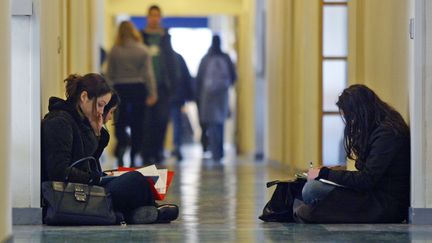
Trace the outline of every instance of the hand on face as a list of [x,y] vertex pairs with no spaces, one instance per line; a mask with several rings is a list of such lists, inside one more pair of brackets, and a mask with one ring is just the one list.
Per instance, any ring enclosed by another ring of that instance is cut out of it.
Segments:
[[309,180],[313,180],[318,177],[320,170],[320,168],[310,168],[308,171],[307,176],[308,174],[307,179]]
[[96,118],[95,118],[91,120],[90,119],[90,123],[96,136],[100,136],[100,132],[104,123],[103,122],[104,119],[103,118],[102,114],[97,114]]
[[[98,136],[99,136],[104,122],[103,115],[104,108],[111,98],[111,93],[106,94],[102,96],[95,98],[89,99],[88,94],[85,90],[81,95],[80,100],[80,106],[82,111],[89,121],[92,128],[97,137]],[[96,102],[96,107],[95,104],[95,100]]]
[[103,123],[105,124],[110,120],[113,118],[115,110],[118,108],[116,107],[112,107],[104,117],[103,119]]
[[148,106],[152,106],[157,102],[157,98],[153,96],[149,96],[146,100],[147,107]]

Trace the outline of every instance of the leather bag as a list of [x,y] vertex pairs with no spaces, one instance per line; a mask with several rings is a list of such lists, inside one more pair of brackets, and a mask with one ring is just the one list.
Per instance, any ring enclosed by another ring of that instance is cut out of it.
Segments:
[[297,180],[293,181],[278,181],[280,180],[272,181],[267,183],[267,189],[275,185],[277,186],[271,198],[265,206],[262,215],[259,216],[259,220],[260,219],[267,222],[294,222],[293,213],[294,199],[301,199],[301,192],[306,180]]
[[[44,201],[46,208],[46,214],[44,218],[44,222],[49,225],[111,225],[116,224],[116,215],[113,209],[111,195],[105,191],[105,188],[99,186],[77,183],[68,182],[68,176],[66,176],[65,181],[47,181],[42,183],[42,192]],[[93,157],[86,157],[73,163],[69,168],[71,168],[86,161],[91,169],[89,162],[97,163]],[[93,168],[98,168],[97,166]]]

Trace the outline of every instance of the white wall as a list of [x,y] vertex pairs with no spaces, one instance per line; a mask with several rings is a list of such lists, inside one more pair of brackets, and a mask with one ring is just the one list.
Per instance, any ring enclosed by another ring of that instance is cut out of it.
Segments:
[[11,118],[11,162],[11,174],[12,208],[40,208],[40,96],[40,86],[39,69],[40,65],[39,54],[39,26],[37,16],[37,11],[38,1],[34,0],[34,6],[35,11],[31,13],[33,15],[13,15],[11,22],[12,55],[11,62],[11,78],[12,82],[11,93],[11,107],[12,111]]
[[40,124],[39,117],[35,120],[33,116],[33,109],[39,110],[39,95],[33,96],[33,87],[39,86],[38,79],[33,79],[32,64],[32,37],[31,16],[13,16],[11,21],[12,35],[12,120],[12,146],[11,150],[12,172],[12,177],[13,207],[39,207],[39,196],[40,168],[39,151],[33,151],[32,146],[33,142],[39,143],[37,131],[33,131],[33,123]]

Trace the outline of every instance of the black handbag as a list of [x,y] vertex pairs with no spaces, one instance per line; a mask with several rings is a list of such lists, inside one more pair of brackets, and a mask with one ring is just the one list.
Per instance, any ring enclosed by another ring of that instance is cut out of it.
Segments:
[[[64,182],[56,181],[47,181],[42,183],[42,192],[46,210],[46,214],[44,218],[44,222],[49,225],[112,225],[117,223],[116,214],[113,209],[111,195],[104,190],[106,189],[100,186],[68,182],[68,177],[67,175]],[[97,163],[94,157],[86,157],[73,163],[69,168],[71,168],[83,162],[87,161],[88,164],[91,161]]]
[[269,188],[275,185],[277,186],[271,198],[265,206],[262,215],[259,216],[259,220],[260,219],[267,222],[294,222],[293,213],[294,199],[301,199],[301,192],[306,180],[298,179],[294,181],[280,181],[278,180],[269,182],[265,185]]

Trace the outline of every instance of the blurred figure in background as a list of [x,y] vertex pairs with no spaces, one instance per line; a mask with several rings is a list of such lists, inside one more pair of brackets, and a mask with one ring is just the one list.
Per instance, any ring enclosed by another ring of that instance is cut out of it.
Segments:
[[147,26],[141,33],[145,43],[149,48],[152,59],[153,68],[157,85],[158,98],[157,102],[153,107],[149,107],[147,111],[148,116],[145,123],[145,130],[143,154],[144,154],[144,161],[149,164],[162,162],[163,158],[163,148],[167,125],[169,120],[170,110],[170,99],[175,90],[175,83],[179,75],[176,58],[167,29],[162,28],[161,23],[161,11],[158,6],[154,5],[148,9]]
[[[203,128],[202,138],[201,141],[208,139],[208,148],[212,154],[213,160],[217,162],[221,160],[224,155],[223,147],[224,137],[224,123],[229,114],[229,98],[228,93],[229,89],[234,83],[237,77],[234,65],[228,55],[222,52],[220,37],[214,34],[208,53],[203,58],[199,66],[197,77],[197,102],[198,106],[200,123]],[[204,144],[202,149],[206,149]]]
[[176,157],[178,161],[181,161],[183,158],[181,151],[181,147],[183,138],[183,110],[184,106],[187,101],[193,100],[194,94],[192,84],[192,78],[189,71],[185,61],[183,57],[179,54],[175,52],[180,73],[180,75],[176,83],[176,89],[174,93],[171,98],[171,117],[173,124],[173,136],[174,148],[171,154]]
[[[145,114],[146,106],[153,106],[156,102],[158,98],[151,57],[148,49],[142,42],[141,35],[131,22],[125,21],[120,24],[115,44],[110,53],[108,59],[107,76],[122,100],[118,112],[116,113],[115,132],[117,143],[115,150],[115,155],[118,162],[118,166],[123,166],[123,156],[129,144],[131,145],[131,167],[135,167],[135,155],[142,152],[144,129]],[[130,138],[126,130],[128,126],[130,129]]]

